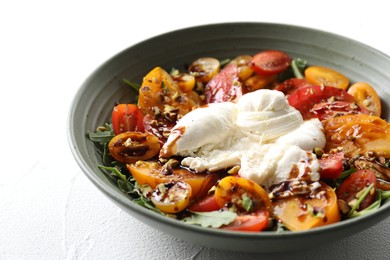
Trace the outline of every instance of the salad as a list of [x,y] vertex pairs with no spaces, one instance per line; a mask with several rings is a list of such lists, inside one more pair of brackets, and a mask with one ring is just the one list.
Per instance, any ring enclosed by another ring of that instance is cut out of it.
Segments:
[[390,195],[390,124],[381,117],[381,100],[374,88],[367,82],[350,82],[347,76],[331,68],[313,65],[302,59],[290,57],[287,53],[277,50],[264,50],[252,56],[244,55],[222,61],[212,57],[200,57],[182,70],[157,67],[151,70],[138,85],[125,79],[122,81],[139,94],[135,103],[117,104],[113,107],[111,120],[88,135],[102,157],[102,163],[99,167],[134,202],[158,213],[191,224],[220,229],[257,232],[276,231],[298,231],[311,229],[367,214],[378,209]]

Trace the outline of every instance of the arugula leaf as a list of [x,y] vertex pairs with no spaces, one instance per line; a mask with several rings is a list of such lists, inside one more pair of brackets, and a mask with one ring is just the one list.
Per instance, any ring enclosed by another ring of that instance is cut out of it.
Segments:
[[127,79],[122,79],[122,81],[128,85],[134,90],[138,93],[141,86],[140,84],[132,82]]
[[89,133],[89,139],[93,142],[101,144],[99,145],[104,145],[110,141],[115,135],[113,131],[112,126],[111,124],[106,123],[105,125],[97,128],[96,132]]
[[297,59],[293,59],[291,65],[294,75],[297,78],[304,78],[303,73],[303,72],[307,65],[307,61],[303,59],[299,58],[295,58]]
[[116,167],[110,167],[99,165],[98,167],[102,169],[107,170],[116,177],[124,182],[127,182],[127,180],[126,176],[119,171]]
[[[351,212],[348,217],[351,218],[352,218],[364,215],[377,210],[381,205],[382,199],[382,191],[378,190],[376,192],[376,200],[371,205],[364,209],[360,211],[357,211],[352,209]],[[374,184],[369,185],[367,189],[368,190],[372,189],[370,188],[369,187]],[[365,197],[364,194],[360,197]],[[360,203],[355,203],[358,205],[361,203],[359,202]]]
[[227,225],[234,221],[237,216],[237,214],[233,212],[229,211],[214,211],[210,212],[192,212],[192,215],[183,219],[183,221],[189,224],[195,224],[200,225],[203,227],[209,227],[218,228],[224,225]]

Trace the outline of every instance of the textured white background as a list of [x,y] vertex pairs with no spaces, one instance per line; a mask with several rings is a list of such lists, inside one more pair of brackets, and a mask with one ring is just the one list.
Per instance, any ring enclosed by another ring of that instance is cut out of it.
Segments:
[[116,53],[146,38],[175,29],[202,24],[235,21],[250,21],[284,23],[305,26],[332,32],[360,41],[390,55],[390,44],[389,33],[390,15],[387,1],[244,1],[158,1],[15,1],[0,2],[0,101],[1,125],[0,216],[0,259],[223,259],[310,259],[315,257],[321,259],[385,259],[389,257],[390,218],[363,232],[346,239],[303,251],[286,254],[255,254],[235,253],[200,247],[171,237],[149,227],[123,212],[104,197],[87,179],[75,163],[68,147],[66,132],[66,120],[72,98],[83,81],[96,67]]

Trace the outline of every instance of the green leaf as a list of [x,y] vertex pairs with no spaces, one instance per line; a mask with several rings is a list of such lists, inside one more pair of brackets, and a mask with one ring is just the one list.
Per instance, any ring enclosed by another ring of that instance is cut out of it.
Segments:
[[112,125],[107,123],[103,126],[101,126],[97,128],[96,132],[89,133],[89,139],[93,142],[101,144],[99,145],[104,145],[110,141],[115,135],[112,128]]
[[297,59],[293,59],[291,65],[294,75],[297,78],[304,78],[303,73],[307,65],[307,61],[300,58],[295,58]]
[[339,178],[340,179],[344,179],[346,178],[353,173],[356,172],[356,169],[352,167],[348,170],[344,171],[343,171]]
[[141,86],[139,86],[141,85],[130,81],[127,79],[122,79],[124,83],[126,83],[128,85],[134,90],[138,93]]
[[127,180],[126,176],[119,171],[116,167],[110,167],[99,165],[98,167],[102,169],[107,170],[110,172],[119,179],[120,179],[124,182],[128,181]]
[[233,212],[229,211],[214,211],[210,212],[192,212],[192,215],[183,219],[183,221],[189,224],[193,224],[200,225],[203,227],[209,227],[218,228],[224,225],[227,225],[234,221],[237,216],[237,214]]
[[356,210],[353,212],[347,217],[352,218],[364,215],[377,210],[381,205],[382,199],[382,192],[379,190],[377,190],[376,193],[376,198],[374,202],[371,205],[364,209],[360,211],[356,211]]
[[384,191],[382,190],[380,191],[381,193],[382,200],[388,200],[386,199],[390,198],[390,191]]
[[[354,205],[350,211],[349,216],[350,217],[352,217],[362,201],[365,199],[371,190],[371,188],[372,190],[374,185],[372,182],[365,190],[363,194],[362,194],[358,200]],[[380,198],[379,200],[378,207],[380,206]],[[366,207],[365,211],[367,209]],[[370,206],[372,206],[371,204]],[[361,210],[360,212],[362,212]]]

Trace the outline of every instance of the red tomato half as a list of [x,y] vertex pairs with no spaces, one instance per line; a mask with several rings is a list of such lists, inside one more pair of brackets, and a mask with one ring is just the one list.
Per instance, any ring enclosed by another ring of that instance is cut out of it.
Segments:
[[351,114],[356,114],[361,113],[365,114],[369,114],[371,113],[367,109],[360,106],[353,102],[339,101],[335,101],[331,102],[324,102],[316,104],[315,104],[311,110],[312,114],[313,114],[321,121],[337,116],[341,116]]
[[230,64],[225,67],[216,75],[209,81],[205,88],[206,103],[214,103],[232,101],[237,101],[242,95],[242,85],[239,80],[239,75],[238,77],[239,72],[238,68],[236,64]]
[[321,178],[334,179],[340,177],[343,171],[343,157],[344,157],[342,152],[338,152],[340,153],[330,154],[328,157],[322,158],[319,161],[321,170],[320,172]]
[[[357,172],[353,173],[347,178],[344,181],[338,188],[336,191],[337,197],[339,199],[346,201],[347,203],[355,199],[356,199],[355,195],[365,188],[372,184],[374,185],[374,191],[376,188],[376,177],[374,172],[370,170],[358,170]],[[364,209],[370,205],[375,199],[375,192],[370,192],[366,197],[360,204],[358,208],[359,211]]]
[[231,223],[228,225],[221,228],[222,229],[226,230],[243,231],[258,232],[263,230],[268,227],[269,216],[269,212],[265,210],[260,210],[256,212],[251,214],[245,215],[241,215],[237,216],[235,220]]
[[287,96],[291,94],[297,89],[302,87],[306,87],[311,85],[305,79],[297,78],[291,78],[282,82],[275,87],[274,90],[277,90],[282,92]]
[[126,132],[144,132],[143,115],[136,105],[132,104],[119,104],[113,108],[112,115],[112,125],[115,135]]
[[327,86],[310,86],[304,87],[298,89],[288,97],[289,104],[295,108],[300,111],[304,119],[312,118],[317,116],[310,111],[315,104],[328,101],[328,99],[332,99],[332,101],[339,101],[354,102],[354,98],[345,91],[341,89],[336,88]]
[[256,54],[253,56],[252,63],[252,69],[257,73],[263,75],[274,75],[279,73],[283,71],[289,67],[291,63],[291,57],[286,53],[282,51],[274,50],[267,50]]
[[206,212],[215,211],[220,209],[220,207],[218,204],[214,195],[210,195],[212,196],[208,196],[198,202],[197,202],[189,207],[190,212],[191,211],[200,212]]

